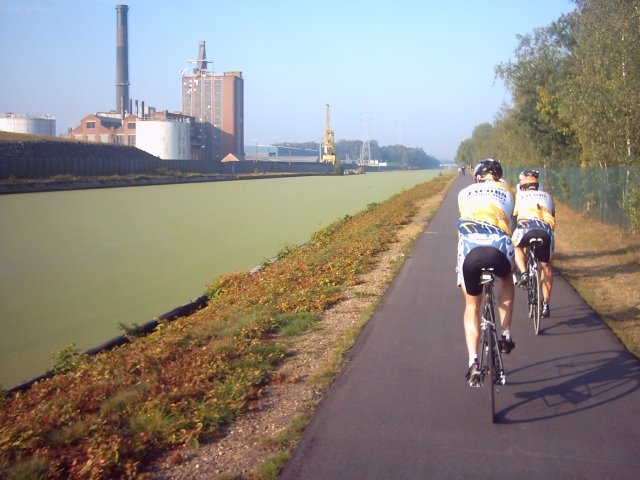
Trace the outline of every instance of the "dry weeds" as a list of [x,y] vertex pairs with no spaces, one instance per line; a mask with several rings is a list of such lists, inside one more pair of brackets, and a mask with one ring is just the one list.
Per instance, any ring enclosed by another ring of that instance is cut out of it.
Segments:
[[640,276],[640,234],[626,235],[618,228],[594,221],[560,204],[557,209],[558,222],[556,228],[556,255],[554,266],[610,327],[632,353],[640,357],[640,294],[638,288]]

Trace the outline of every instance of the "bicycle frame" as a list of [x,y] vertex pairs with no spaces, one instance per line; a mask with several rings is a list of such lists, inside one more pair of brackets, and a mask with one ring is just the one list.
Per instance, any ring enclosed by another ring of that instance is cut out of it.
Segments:
[[538,261],[536,247],[542,245],[543,241],[541,238],[537,237],[529,239],[529,244],[527,250],[526,263],[527,271],[539,270],[539,266]]
[[538,335],[540,327],[540,321],[542,309],[541,271],[536,250],[538,246],[542,245],[543,241],[541,238],[537,237],[529,240],[526,257],[526,269],[528,276],[527,288],[528,310],[529,317],[533,319],[534,327],[534,333]]
[[489,375],[490,383],[490,397],[492,421],[495,421],[495,391],[499,391],[499,386],[506,384],[506,375],[503,366],[502,358],[499,349],[496,329],[495,304],[495,299],[493,289],[495,280],[495,276],[492,269],[484,269],[481,278],[481,282],[483,285],[483,297],[480,324],[481,330],[479,350],[479,369],[481,373],[481,384],[484,385],[485,376]]

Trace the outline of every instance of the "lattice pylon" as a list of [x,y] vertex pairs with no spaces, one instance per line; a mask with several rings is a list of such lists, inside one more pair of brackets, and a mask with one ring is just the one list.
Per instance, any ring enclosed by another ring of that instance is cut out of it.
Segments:
[[371,158],[370,145],[368,135],[368,125],[369,121],[368,114],[364,112],[363,117],[363,139],[360,153],[360,157],[358,163],[361,165],[367,165],[371,163]]

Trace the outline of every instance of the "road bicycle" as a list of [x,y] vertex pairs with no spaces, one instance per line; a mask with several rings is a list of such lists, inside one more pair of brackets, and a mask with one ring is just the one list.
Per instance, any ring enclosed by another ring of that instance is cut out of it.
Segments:
[[502,357],[499,349],[496,325],[494,288],[495,282],[495,276],[493,268],[482,268],[481,283],[483,286],[483,295],[481,307],[481,330],[479,356],[480,386],[484,385],[485,378],[488,378],[490,385],[490,398],[491,416],[492,422],[496,422],[495,405],[495,393],[499,392],[501,386],[506,384],[506,375],[503,366]]
[[533,319],[534,334],[539,335],[540,325],[540,320],[542,316],[543,303],[541,271],[536,249],[543,244],[543,239],[538,237],[530,238],[526,256],[526,272],[528,277],[525,285],[527,293],[528,305],[528,312],[529,318]]

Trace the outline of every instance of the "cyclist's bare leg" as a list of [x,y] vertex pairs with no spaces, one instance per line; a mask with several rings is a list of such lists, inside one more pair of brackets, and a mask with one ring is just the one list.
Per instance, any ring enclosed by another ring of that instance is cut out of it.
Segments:
[[479,314],[481,302],[481,296],[473,296],[466,293],[463,288],[463,292],[465,299],[464,324],[465,338],[469,357],[477,355],[477,351],[480,332],[480,325]]
[[513,310],[514,290],[514,286],[511,280],[511,274],[509,276],[499,279],[500,286],[498,294],[498,308],[500,319],[501,331],[510,330]]
[[552,267],[550,262],[540,262],[542,274],[542,288],[544,303],[549,303],[550,299],[553,282],[553,274]]
[[526,268],[525,253],[525,249],[522,247],[518,246],[514,246],[515,260],[516,265],[521,273],[525,272]]

